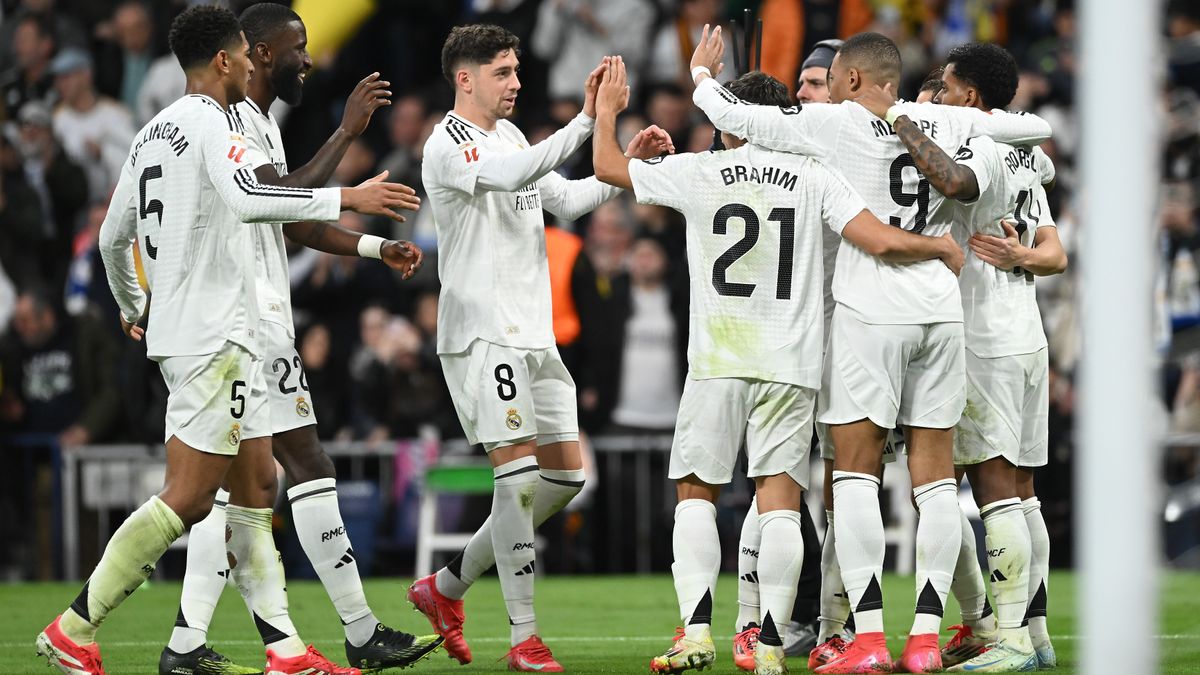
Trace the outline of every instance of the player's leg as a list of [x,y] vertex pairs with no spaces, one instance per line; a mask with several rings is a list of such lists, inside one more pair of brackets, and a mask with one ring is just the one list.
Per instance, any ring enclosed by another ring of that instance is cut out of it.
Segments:
[[808,485],[809,468],[808,461],[817,390],[788,384],[758,382],[751,385],[753,407],[750,412],[746,432],[746,448],[748,459],[748,475],[755,480],[759,506],[759,527],[762,537],[758,569],[761,606],[759,639],[755,649],[755,672],[759,675],[775,675],[787,672],[782,631],[794,609],[806,549],[804,540],[801,508],[804,488]]
[[822,573],[820,556],[815,553],[821,548],[821,542],[807,501],[801,501],[800,511],[803,542],[806,553],[797,584],[797,593],[790,621],[786,622],[783,632],[785,653],[790,657],[801,656],[806,658],[815,646],[819,625],[818,619],[822,586]]
[[280,386],[271,390],[271,446],[291,485],[287,492],[298,539],[340,618],[346,638],[346,659],[358,668],[404,668],[424,657],[443,642],[439,635],[416,636],[384,626],[372,612],[362,589],[358,563],[338,506],[334,464],[320,444],[314,412],[303,396],[295,396],[295,390],[278,400],[274,394],[305,383],[280,381]]
[[208,515],[189,529],[186,565],[176,621],[164,654],[186,654],[206,645],[208,627],[222,592],[227,582],[228,564],[225,548],[225,511],[229,498],[228,490],[220,489],[216,494],[213,507]]
[[749,506],[740,531],[738,546],[738,612],[735,624],[735,634],[740,634],[752,628],[758,627],[760,618],[759,603],[759,587],[757,567],[761,537],[756,493]]
[[[960,510],[962,534],[951,590],[960,607],[961,623],[950,627],[955,633],[942,648],[943,667],[948,667],[974,657],[995,639],[997,627],[996,617],[988,600],[982,572],[979,564],[975,531],[965,514]],[[966,471],[964,467],[956,466],[956,483],[961,486]],[[956,439],[956,453],[959,445]]]
[[94,644],[94,633],[104,618],[148,577],[161,554],[189,526],[203,519],[210,512],[215,496],[243,436],[243,425],[249,425],[260,411],[247,400],[247,378],[252,371],[253,357],[242,348],[229,343],[218,353],[195,357],[170,357],[159,363],[169,394],[165,424],[167,467],[163,490],[132,513],[110,539],[101,560],[73,604],[38,637],[39,651],[64,673],[99,672],[99,653]]
[[1056,658],[1047,627],[1047,601],[1050,543],[1047,529],[1034,488],[1034,470],[1048,463],[1049,366],[1047,349],[1043,349],[1034,354],[1021,357],[1026,361],[1027,379],[1030,385],[1027,391],[1022,412],[1022,439],[1017,474],[1017,491],[1031,536],[1028,625],[1040,668],[1052,668],[1056,666]]
[[952,581],[962,540],[962,516],[957,497],[958,488],[953,462],[954,428],[960,419],[965,405],[965,360],[962,323],[940,323],[922,326],[923,336],[907,364],[898,421],[906,428],[908,463],[919,518],[916,536],[916,604],[914,620],[900,665],[912,672],[929,672],[942,669],[938,640],[945,603]]
[[865,324],[839,306],[834,309],[820,395],[819,421],[829,425],[835,453],[831,482],[834,504],[835,551],[858,632],[851,647],[815,670],[821,673],[859,672],[869,669],[891,669],[883,626],[883,599],[881,583],[884,557],[884,530],[878,497],[880,482],[877,472],[891,427],[895,424],[903,381],[903,369],[913,345],[921,336],[918,327]]
[[694,380],[689,376],[682,392],[667,476],[676,481],[677,504],[672,535],[673,562],[672,571],[683,626],[671,647],[650,662],[651,672],[677,672],[693,668],[706,668],[715,661],[715,651],[711,636],[711,621],[714,592],[721,560],[720,544],[716,523],[716,502],[720,486],[729,482],[744,435],[748,412],[749,383],[745,380],[721,379]]

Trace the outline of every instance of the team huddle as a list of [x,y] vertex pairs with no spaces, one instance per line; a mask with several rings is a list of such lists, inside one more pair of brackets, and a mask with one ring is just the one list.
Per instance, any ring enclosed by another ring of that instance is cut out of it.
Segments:
[[[496,567],[511,631],[509,671],[564,671],[540,636],[534,610],[535,528],[570,502],[584,485],[574,383],[555,346],[542,210],[573,221],[623,192],[684,214],[691,292],[688,367],[668,469],[677,486],[672,568],[683,624],[670,648],[650,661],[651,672],[675,673],[713,665],[712,610],[721,557],[715,503],[744,449],[757,493],[742,530],[735,664],[759,674],[788,673],[787,657],[805,654],[817,673],[1027,671],[1056,665],[1045,622],[1048,540],[1033,487],[1033,469],[1046,463],[1048,352],[1034,293],[1034,276],[1060,273],[1067,264],[1045,199],[1054,166],[1036,146],[1051,135],[1048,123],[1034,116],[1004,112],[1016,89],[1017,67],[1005,50],[985,43],[956,48],[927,92],[938,104],[897,102],[901,55],[889,38],[871,32],[817,46],[824,56],[802,72],[801,105],[793,105],[785,85],[758,71],[718,85],[724,47],[720,27],[705,32],[693,56],[694,102],[721,133],[710,152],[676,154],[670,135],[651,125],[620,148],[616,121],[629,99],[624,61],[607,56],[586,79],[582,113],[535,146],[510,121],[518,93],[518,38],[498,25],[458,26],[443,44],[442,67],[456,101],[424,146],[422,176],[438,234],[438,355],[466,438],[484,448],[495,472],[491,516],[449,565],[411,584],[406,596],[429,620],[435,634],[417,637],[381,624],[368,605],[341,517],[332,462],[321,446],[293,326],[284,238],[327,253],[376,258],[409,278],[424,259],[416,245],[349,231],[332,223],[343,209],[395,219],[421,206],[412,189],[378,176],[351,188],[321,188],[376,110],[390,104],[390,83],[370,74],[350,94],[341,126],[307,165],[290,171],[271,103],[299,104],[310,61],[304,22],[286,7],[263,2],[238,16],[214,6],[192,6],[171,25],[170,46],[187,75],[187,92],[137,133],[101,231],[101,254],[126,335],[145,342],[168,387],[165,485],[118,528],[78,597],[36,637],[38,650],[61,673],[102,675],[96,631],[106,617],[149,577],[162,553],[189,529],[187,568],[175,627],[159,661],[159,673],[351,674],[412,665],[441,647],[462,665],[473,659],[464,634],[463,596],[484,572]],[[893,663],[883,629],[884,530],[878,496],[884,467],[904,450],[918,519],[915,617],[903,654]],[[289,616],[283,569],[271,532],[276,460],[285,468],[298,538],[342,620],[348,667],[338,666],[301,640]],[[814,646],[797,641],[793,607],[805,551],[801,511],[815,433],[825,462],[826,537],[821,553],[821,626]],[[207,644],[208,627],[227,576],[236,583],[265,645],[265,668],[237,666]],[[956,500],[961,476],[968,475],[984,522],[994,609],[989,605],[970,527]],[[555,171],[592,136],[594,177],[569,181]],[[945,600],[953,591],[963,611],[957,635],[939,646]],[[153,303],[139,283],[135,247]]]

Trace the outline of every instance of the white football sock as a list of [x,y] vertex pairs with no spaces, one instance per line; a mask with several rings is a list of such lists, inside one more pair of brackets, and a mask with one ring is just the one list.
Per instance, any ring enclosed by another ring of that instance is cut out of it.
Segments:
[[223,490],[218,490],[210,514],[189,529],[186,564],[177,619],[168,644],[169,648],[179,654],[185,654],[206,644],[208,626],[227,580],[229,570],[225,546],[225,510],[230,494]]
[[739,608],[735,628],[735,633],[743,631],[753,623],[761,626],[760,619],[760,600],[758,563],[760,552],[761,532],[756,497],[751,502],[742,526],[739,542],[738,569],[738,602]]
[[827,522],[821,553],[820,626],[817,644],[822,644],[834,635],[842,634],[850,612],[849,599],[842,582],[842,576],[836,553],[835,523],[833,510],[826,510]]
[[1028,629],[1023,626],[1028,603],[1028,582],[1031,545],[1028,528],[1019,498],[1014,497],[990,503],[980,509],[986,531],[986,540],[991,587],[995,600],[1000,639],[1006,640],[1025,651],[1031,650]]
[[1049,645],[1050,641],[1047,626],[1047,603],[1050,542],[1047,529],[1041,511],[1040,502],[1036,496],[1022,501],[1022,507],[1030,534],[1031,548],[1029,586],[1029,608],[1027,614],[1030,637],[1035,645]]
[[954,479],[949,478],[914,487],[913,492],[919,515],[916,537],[916,583],[917,597],[915,615],[910,635],[939,633],[946,600],[951,584],[962,540],[961,513],[957,498],[958,486]]
[[276,654],[283,657],[294,657],[305,653],[307,647],[299,638],[289,615],[283,567],[275,546],[271,527],[273,510],[269,508],[250,508],[229,504],[226,509],[226,518],[229,537],[227,543],[232,578],[247,604],[264,644]]
[[98,564],[80,593],[67,610],[63,612],[60,626],[67,637],[81,645],[92,644],[97,628],[112,610],[138,589],[154,570],[154,565],[171,544],[183,534],[184,526],[178,516],[156,496],[152,496],[126,519],[111,537]]
[[[758,562],[759,593],[761,597],[762,620],[759,624],[765,628],[760,634],[760,641],[769,646],[783,646],[776,630],[781,630],[790,620],[797,593],[797,587],[804,556],[804,550],[801,515],[798,511],[784,510],[775,510],[759,515],[759,522],[762,542]],[[765,629],[768,624],[767,617],[771,618],[772,630]]]
[[833,475],[834,509],[837,514],[835,547],[842,577],[854,615],[858,633],[883,633],[883,599],[880,582],[885,551],[884,530],[878,497],[880,482],[874,475],[834,470]]
[[342,622],[347,640],[357,647],[364,645],[373,635],[378,621],[367,603],[352,546],[341,517],[334,478],[321,478],[294,486],[286,491],[291,507],[297,538],[318,575]]
[[679,502],[675,510],[675,518],[672,536],[674,562],[671,566],[685,632],[689,639],[700,640],[710,628],[712,620],[712,601],[721,560],[720,542],[716,522],[716,509],[714,504],[702,499],[689,499]]
[[538,477],[537,457],[527,456],[494,467],[494,486],[490,533],[503,595],[510,622],[512,646],[516,645],[537,633],[534,606],[535,559],[533,513]]
[[[476,579],[495,564],[495,557],[491,539],[490,516],[469,541],[466,547],[449,564],[438,571],[435,577],[435,583],[439,592],[452,599],[462,599]],[[550,517],[566,506],[583,488],[585,481],[584,470],[560,470],[540,468],[534,505],[534,528],[538,527]]]
[[951,589],[960,607],[963,624],[978,632],[990,633],[996,630],[996,619],[988,602],[986,590],[978,560],[976,534],[969,520],[960,508],[960,516],[962,536]]

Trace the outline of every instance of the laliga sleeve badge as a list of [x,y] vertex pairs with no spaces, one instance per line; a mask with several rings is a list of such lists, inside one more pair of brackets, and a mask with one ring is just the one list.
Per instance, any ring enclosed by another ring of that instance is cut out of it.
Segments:
[[235,422],[232,425],[227,437],[227,443],[231,446],[239,446],[241,438],[240,424]]
[[516,430],[520,428],[522,424],[522,419],[515,408],[512,408],[507,411],[506,422],[507,427],[511,430]]
[[303,396],[296,398],[296,405],[295,409],[297,414],[302,417],[309,417],[311,412],[309,405]]

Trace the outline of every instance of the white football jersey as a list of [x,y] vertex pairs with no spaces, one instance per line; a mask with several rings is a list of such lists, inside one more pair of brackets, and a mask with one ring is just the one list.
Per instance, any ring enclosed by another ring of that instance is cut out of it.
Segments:
[[[290,283],[286,247],[281,223],[264,223],[253,225],[256,261],[256,285],[260,318],[283,326],[290,338],[295,339],[292,309],[290,303]],[[244,127],[248,150],[247,156],[250,166],[256,168],[271,163],[279,176],[287,175],[288,169],[279,126],[272,113],[262,110],[249,98],[231,108]]]
[[967,140],[954,156],[956,161],[971,168],[976,177],[980,193],[974,202],[956,204],[955,235],[965,252],[965,263],[959,280],[962,298],[966,347],[978,357],[990,358],[1037,352],[1047,344],[1036,299],[1034,275],[1019,268],[1007,272],[979,259],[967,245],[967,241],[975,232],[1005,237],[999,220],[1012,220],[1022,244],[1032,248],[1037,228],[1055,225],[1047,206],[1043,187],[1054,175],[1052,161],[1038,148],[1013,147],[983,136]]
[[[840,171],[866,202],[869,209],[883,221],[921,235],[940,236],[949,231],[953,219],[940,212],[944,200],[920,174],[906,148],[888,124],[857,103],[813,104],[784,108],[746,104],[708,77],[696,90],[693,99],[719,129],[764,147],[816,157]],[[866,323],[909,324],[962,321],[962,309],[955,275],[939,260],[902,264],[885,263],[843,240],[839,248],[833,282],[833,296]],[[905,112],[936,143],[951,154],[971,136],[986,135],[1012,142],[1039,142],[1050,136],[1049,124],[1034,116],[937,105],[908,103]]]
[[158,114],[137,134],[101,229],[101,250],[110,286],[125,318],[137,320],[146,300],[137,283],[131,244],[139,242],[147,281],[153,295],[146,338],[150,358],[218,353],[229,340],[257,353],[257,313],[253,227],[245,223],[336,220],[341,207],[338,189],[300,189],[263,186],[256,181],[246,155],[248,151],[241,122],[206,95],[186,95]]
[[[564,217],[576,218],[617,192],[592,178],[581,181],[568,181],[553,171],[591,135],[592,121],[582,115],[538,145],[533,155],[513,156],[531,147],[522,132],[508,120],[499,120],[494,131],[486,131],[452,112],[435,127],[423,150],[422,179],[434,218],[438,241],[438,271],[442,286],[438,311],[438,354],[464,353],[476,338],[514,348],[542,349],[554,346],[549,278],[542,209]],[[510,191],[486,188],[479,177],[485,166],[505,172],[521,163],[526,174],[540,176]],[[536,155],[537,161],[524,161]]]
[[812,158],[746,145],[728,151],[685,154],[629,164],[635,194],[639,202],[670,207],[684,214],[691,293],[688,357],[691,378],[747,378],[819,388],[824,339],[822,233],[826,226],[837,232],[866,208],[865,203],[840,175]]

